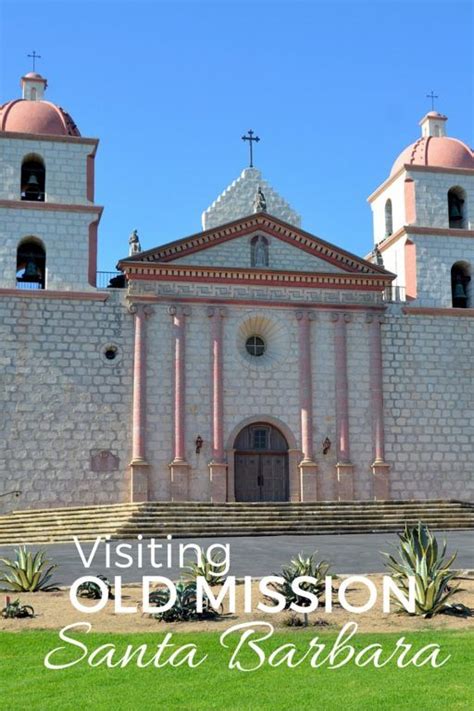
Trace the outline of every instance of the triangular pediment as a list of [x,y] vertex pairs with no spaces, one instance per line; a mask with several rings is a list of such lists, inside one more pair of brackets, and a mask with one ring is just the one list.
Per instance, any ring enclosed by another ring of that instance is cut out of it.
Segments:
[[254,235],[261,235],[267,238],[269,245],[269,260],[268,269],[277,272],[290,271],[307,273],[383,275],[388,276],[388,272],[381,267],[373,264],[293,225],[286,223],[267,213],[261,212],[146,251],[120,261],[119,267],[127,271],[126,267],[137,263],[183,265],[217,268],[248,269],[252,268],[250,261],[250,242]]

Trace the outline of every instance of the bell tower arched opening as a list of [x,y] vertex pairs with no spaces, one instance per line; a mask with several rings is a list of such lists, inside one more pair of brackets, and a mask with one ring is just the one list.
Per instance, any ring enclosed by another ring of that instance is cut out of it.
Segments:
[[29,237],[20,243],[17,250],[16,275],[17,288],[24,289],[45,289],[46,283],[46,253],[41,241],[33,237]]
[[28,201],[45,201],[45,180],[46,174],[44,162],[38,155],[29,155],[24,158],[21,169],[21,200]]
[[472,306],[471,270],[469,262],[460,261],[455,263],[451,269],[451,278],[452,306],[455,308],[468,308]]

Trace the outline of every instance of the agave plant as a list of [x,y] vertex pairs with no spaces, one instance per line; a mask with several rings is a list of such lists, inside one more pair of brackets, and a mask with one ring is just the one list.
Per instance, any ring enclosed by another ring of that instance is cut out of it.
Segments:
[[18,599],[12,602],[8,596],[6,598],[6,603],[5,607],[1,611],[1,616],[8,619],[19,618],[34,617],[34,610],[32,606],[26,605],[21,605],[20,600]]
[[417,526],[409,528],[406,524],[403,533],[398,534],[400,541],[397,552],[399,560],[393,555],[386,553],[382,553],[388,560],[386,566],[390,569],[392,577],[398,581],[401,589],[408,594],[408,576],[414,577],[416,585],[415,608],[414,614],[429,618],[441,612],[454,612],[458,607],[447,602],[459,591],[459,586],[453,587],[449,585],[457,573],[450,568],[457,554],[453,554],[450,558],[446,560],[446,541],[443,542],[442,550],[439,551],[438,542],[425,524],[418,522]]
[[195,582],[198,577],[204,578],[209,585],[221,585],[225,582],[226,576],[221,574],[220,570],[223,570],[225,563],[225,559],[223,554],[216,555],[212,561],[209,561],[203,549],[199,548],[199,563],[189,563],[186,567],[187,573],[185,577],[188,582]]
[[[296,604],[302,607],[308,607],[311,601],[293,591],[293,584],[296,578],[303,576],[308,576],[314,579],[311,581],[300,583],[300,588],[305,591],[313,593],[319,598],[325,590],[325,578],[329,573],[330,564],[325,561],[316,562],[315,557],[317,551],[312,555],[304,557],[301,553],[295,558],[291,560],[289,565],[283,567],[280,575],[283,579],[283,583],[271,583],[272,588],[284,596],[286,602],[285,609],[289,609],[292,604]],[[306,627],[308,623],[308,616],[304,613],[304,623]]]
[[0,583],[6,583],[11,591],[20,592],[49,592],[58,590],[60,588],[48,584],[52,577],[52,573],[58,566],[46,559],[44,550],[33,553],[27,551],[26,546],[23,546],[16,550],[16,560],[1,558],[0,561],[6,568],[2,573],[2,577],[0,577]]
[[[153,616],[158,620],[166,622],[185,621],[211,619],[219,616],[221,612],[212,607],[206,595],[203,599],[203,611],[198,613],[196,607],[197,600],[196,585],[193,583],[180,582],[176,584],[176,600],[173,606],[169,610],[163,611],[159,611]],[[149,597],[149,602],[158,606],[163,606],[169,601],[170,593],[168,588],[162,588],[152,592]]]
[[[91,599],[101,599],[102,595],[101,589],[98,584],[93,581],[87,581],[78,586],[78,596]],[[109,580],[103,575],[99,574],[96,577],[105,583],[107,587],[108,591],[108,600],[114,600],[115,598],[112,592],[112,586]]]

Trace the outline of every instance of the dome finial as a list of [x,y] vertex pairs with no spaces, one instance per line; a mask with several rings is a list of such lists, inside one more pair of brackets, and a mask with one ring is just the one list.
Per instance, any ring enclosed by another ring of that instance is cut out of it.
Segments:
[[32,54],[28,54],[27,57],[32,59],[32,71],[35,72],[36,70],[36,61],[37,59],[41,59],[41,55],[37,54],[35,50],[33,50]]

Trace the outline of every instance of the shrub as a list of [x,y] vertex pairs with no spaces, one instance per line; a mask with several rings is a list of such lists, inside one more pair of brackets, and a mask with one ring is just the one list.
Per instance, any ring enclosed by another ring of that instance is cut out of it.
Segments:
[[[100,599],[102,595],[101,589],[98,584],[93,581],[88,581],[81,584],[78,588],[78,596],[91,599]],[[108,579],[99,573],[96,577],[105,583],[107,587],[108,591],[108,600],[114,600],[115,598],[112,592],[112,586]]]
[[20,600],[18,599],[12,602],[8,596],[6,598],[6,603],[5,607],[1,611],[1,616],[8,619],[34,617],[34,608],[28,605],[24,606],[20,604]]
[[209,585],[221,585],[225,582],[226,576],[221,574],[218,570],[223,568],[225,564],[225,559],[223,554],[219,554],[213,559],[212,563],[208,560],[203,549],[199,548],[200,560],[198,563],[191,563],[185,568],[188,572],[185,577],[188,582],[195,582],[197,577],[203,577]]
[[5,583],[10,586],[9,589],[18,592],[49,592],[58,590],[60,588],[48,584],[52,577],[52,573],[58,566],[54,564],[50,565],[51,561],[47,560],[44,551],[39,551],[34,554],[27,551],[26,546],[23,546],[16,550],[16,560],[1,558],[0,561],[7,569],[0,578],[0,583]]
[[[179,582],[176,586],[176,591],[177,595],[175,604],[168,610],[162,612],[158,611],[154,616],[158,620],[166,622],[185,621],[191,621],[209,619],[213,619],[221,615],[221,611],[213,609],[207,596],[203,597],[203,611],[199,614],[196,608],[197,596],[195,583],[189,583]],[[163,606],[170,600],[170,593],[168,588],[164,588],[153,591],[149,597],[149,602],[158,606]]]
[[388,560],[386,566],[390,569],[392,577],[398,581],[402,590],[408,594],[408,576],[414,576],[416,583],[416,601],[414,614],[429,618],[441,612],[448,612],[455,613],[463,606],[453,605],[448,602],[459,591],[459,586],[453,587],[449,585],[456,575],[455,571],[451,570],[451,566],[456,557],[456,553],[448,559],[445,558],[446,550],[446,540],[440,553],[438,546],[438,542],[427,526],[418,521],[417,526],[409,528],[406,524],[403,533],[398,534],[400,541],[397,552],[399,560],[387,553],[382,553]]

